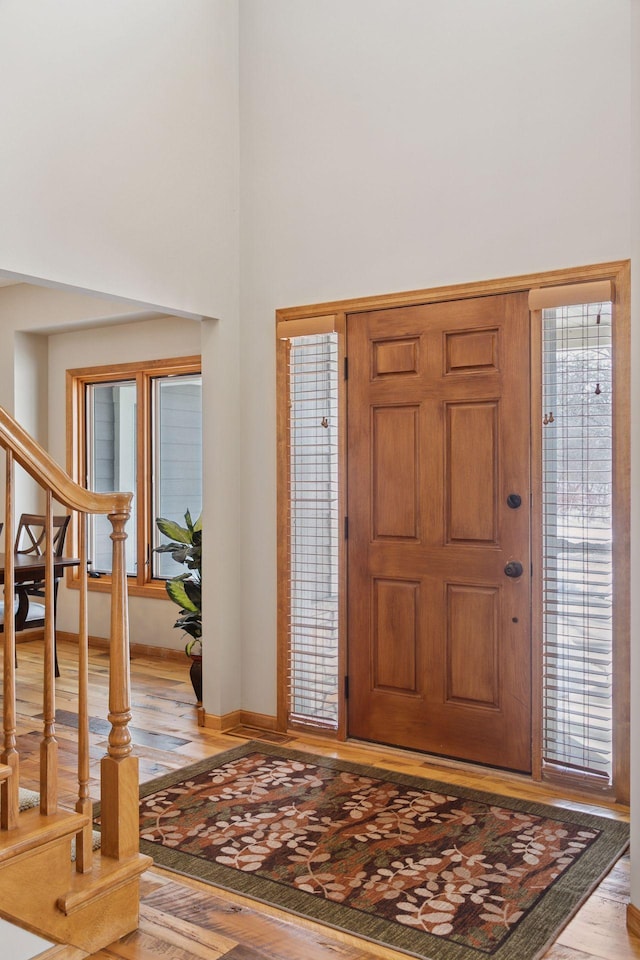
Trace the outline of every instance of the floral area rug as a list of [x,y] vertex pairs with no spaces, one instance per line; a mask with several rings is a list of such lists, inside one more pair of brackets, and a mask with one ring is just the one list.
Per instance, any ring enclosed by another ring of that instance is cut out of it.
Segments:
[[605,818],[455,787],[446,784],[295,751],[254,741],[140,786],[140,845],[155,863],[428,960],[532,960],[541,954],[628,844],[628,825]]

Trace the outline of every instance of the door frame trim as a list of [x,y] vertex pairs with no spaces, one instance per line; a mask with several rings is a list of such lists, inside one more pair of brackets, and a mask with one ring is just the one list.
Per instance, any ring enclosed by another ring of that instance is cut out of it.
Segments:
[[[278,729],[285,730],[288,725],[287,629],[289,556],[288,551],[288,510],[289,468],[286,366],[287,339],[282,339],[287,323],[294,320],[325,321],[333,315],[339,335],[340,364],[344,355],[346,315],[405,306],[529,291],[533,287],[550,287],[607,279],[613,281],[615,293],[613,335],[615,390],[613,420],[614,551],[614,628],[616,639],[614,661],[614,790],[617,801],[627,802],[629,794],[629,691],[630,573],[630,260],[615,261],[495,279],[284,308],[276,310],[277,364],[277,431],[278,471],[277,482],[278,682]],[[541,631],[541,508],[535,496],[531,512],[533,576],[532,589],[532,742],[535,779],[541,779],[541,672],[542,654]],[[341,379],[339,391],[339,409],[341,440],[339,486],[340,511],[346,513],[346,385]],[[345,549],[340,543],[340,640],[339,677],[344,675],[346,666],[346,602],[347,594]],[[532,410],[539,409],[541,388],[539,323],[531,322]],[[532,429],[532,490],[540,478],[540,440]],[[339,683],[338,739],[347,738],[344,691]],[[536,310],[531,318],[542,315]]]

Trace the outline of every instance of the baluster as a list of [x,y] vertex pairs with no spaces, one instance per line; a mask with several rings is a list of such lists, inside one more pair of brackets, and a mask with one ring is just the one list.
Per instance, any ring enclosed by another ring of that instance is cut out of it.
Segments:
[[47,489],[46,496],[45,541],[45,601],[43,715],[43,736],[40,749],[40,812],[44,815],[54,814],[57,810],[57,772],[58,746],[55,736],[55,692],[54,671],[55,649],[54,592],[54,561],[52,492]]
[[19,756],[16,746],[15,629],[14,612],[14,562],[13,541],[14,519],[14,459],[11,450],[6,450],[5,527],[4,639],[3,700],[4,747],[1,758],[2,762],[10,767],[12,771],[11,776],[0,784],[0,827],[4,830],[14,829],[18,826],[19,804]]
[[76,871],[82,873],[91,871],[93,858],[92,845],[92,804],[89,788],[89,762],[90,746],[89,742],[88,671],[88,598],[87,575],[87,515],[78,513],[80,571],[79,586],[78,661],[78,781],[79,787],[76,811],[89,817],[89,821],[85,828],[76,835]]
[[107,515],[112,525],[113,556],[112,571],[109,700],[109,721],[112,725],[108,740],[108,753],[101,761],[101,788],[102,854],[120,860],[135,856],[139,850],[138,825],[138,760],[132,754],[131,740],[128,724],[131,718],[130,705],[129,645],[125,552],[126,533],[124,528],[129,516],[129,510]]

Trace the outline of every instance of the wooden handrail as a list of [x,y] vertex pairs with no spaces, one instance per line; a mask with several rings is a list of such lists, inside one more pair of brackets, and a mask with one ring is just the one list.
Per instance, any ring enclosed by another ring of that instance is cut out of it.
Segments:
[[11,450],[15,460],[37,483],[50,490],[57,501],[68,508],[90,514],[129,514],[133,495],[129,492],[97,493],[90,491],[73,481],[48,453],[0,406],[0,445],[6,450]]

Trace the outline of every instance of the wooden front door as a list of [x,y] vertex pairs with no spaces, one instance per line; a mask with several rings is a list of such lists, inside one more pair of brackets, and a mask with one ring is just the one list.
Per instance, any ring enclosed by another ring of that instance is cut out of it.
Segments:
[[531,770],[530,535],[530,371],[529,316],[525,294],[511,294],[349,315],[347,321],[348,385],[348,731],[351,736],[522,771]]

